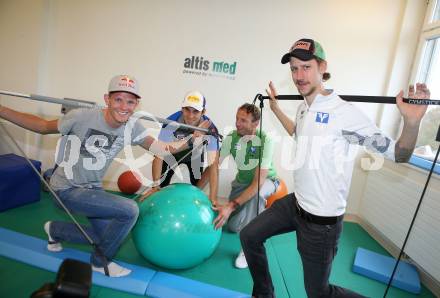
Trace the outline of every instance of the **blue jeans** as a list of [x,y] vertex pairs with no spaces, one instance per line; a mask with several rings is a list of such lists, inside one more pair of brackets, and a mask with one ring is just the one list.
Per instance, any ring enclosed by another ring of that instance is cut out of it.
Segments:
[[[139,212],[138,206],[134,201],[106,192],[100,188],[93,189],[74,188],[58,191],[57,194],[63,203],[71,213],[86,216],[90,223],[90,227],[82,225],[82,227],[93,241],[100,249],[108,261],[112,259],[128,234],[136,222]],[[76,225],[72,222],[53,221],[50,227],[50,233],[52,238],[58,242],[66,241],[76,243],[89,243]],[[94,250],[91,256],[91,263],[97,267],[104,267],[104,262]]]
[[321,225],[307,221],[298,215],[295,195],[292,193],[274,202],[272,206],[264,211],[252,221],[241,231],[240,236],[243,249],[254,283],[252,295],[258,298],[268,298],[275,297],[273,285],[269,270],[267,258],[264,246],[264,242],[272,236],[294,231],[297,233],[297,247],[301,257],[304,273],[304,283],[306,291],[308,297],[364,297],[356,293],[344,288],[329,284],[329,277],[333,259],[336,254],[338,241],[342,230],[342,218],[332,225]]

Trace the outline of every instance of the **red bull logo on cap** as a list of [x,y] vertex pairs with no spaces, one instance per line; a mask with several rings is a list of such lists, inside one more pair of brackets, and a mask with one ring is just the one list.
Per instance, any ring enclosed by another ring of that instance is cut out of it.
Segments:
[[120,79],[119,86],[124,87],[129,87],[134,88],[135,82],[135,81],[128,77],[123,77]]
[[109,92],[113,92],[120,91],[127,92],[131,93],[135,95],[139,98],[141,97],[139,93],[139,84],[137,80],[135,78],[128,75],[117,75],[111,79],[108,89]]

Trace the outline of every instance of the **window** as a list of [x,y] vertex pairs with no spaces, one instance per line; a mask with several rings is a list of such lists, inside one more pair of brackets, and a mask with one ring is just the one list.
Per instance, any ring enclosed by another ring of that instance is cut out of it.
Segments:
[[[425,82],[428,86],[431,92],[431,99],[440,99],[440,0],[432,0],[428,7],[424,27],[423,27],[418,49],[418,59],[415,61],[417,66],[412,76],[416,82]],[[414,155],[410,162],[418,166],[425,168],[430,169],[436,152],[440,143],[436,141],[436,137],[440,124],[440,106],[430,106],[425,116],[422,121],[419,135]],[[440,164],[436,168],[436,172],[440,173]]]
[[[425,82],[429,86],[431,93],[431,99],[440,99],[440,37],[437,38],[426,41],[426,46],[421,65],[421,70],[417,81]],[[437,150],[439,143],[435,141],[436,134],[440,124],[440,107],[434,106],[430,106],[422,122],[421,127],[420,135],[418,139],[418,146],[422,146],[426,145],[431,147],[431,150]]]
[[438,0],[437,1],[433,1],[434,3],[433,7],[434,6],[435,7],[433,11],[433,16],[431,20],[431,22],[435,22],[440,20],[440,4]]

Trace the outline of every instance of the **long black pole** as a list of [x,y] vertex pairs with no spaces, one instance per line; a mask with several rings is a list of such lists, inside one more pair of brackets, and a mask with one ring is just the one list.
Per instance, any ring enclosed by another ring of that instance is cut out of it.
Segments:
[[259,215],[260,197],[260,180],[262,153],[262,149],[264,148],[264,144],[262,142],[262,131],[263,115],[263,111],[264,105],[263,100],[260,100],[260,127],[259,132],[260,148],[258,156],[258,171],[257,176],[258,174],[257,189],[257,213],[256,211],[257,216]]
[[[262,153],[264,149],[264,143],[262,143],[262,136],[263,116],[263,112],[264,104],[263,97],[261,94],[257,94],[255,98],[254,99],[253,104],[255,105],[256,100],[260,100],[260,129],[259,134],[260,144],[260,148],[258,156],[258,168],[259,170],[257,174],[258,176],[257,197],[257,216],[259,215],[260,197],[260,177],[261,169],[262,157]],[[286,279],[283,272],[282,273],[282,278],[283,282],[288,294],[288,297],[291,298],[290,293],[287,286]],[[277,256],[276,258],[278,263],[279,263]],[[274,190],[277,191],[277,189]]]
[[[428,185],[437,162],[440,150],[440,145],[438,148],[429,173],[423,190],[419,201],[417,206],[413,217],[409,228],[404,241],[403,245],[401,249],[395,265],[392,272],[391,276],[389,280],[383,297],[385,298],[387,294],[392,283],[394,277],[397,270],[398,265],[404,252],[408,239],[418,213],[423,199],[428,186]],[[440,125],[437,134],[436,141],[440,142]]]
[[[379,96],[373,96],[351,95],[340,95],[341,98],[346,101],[353,102],[375,103],[390,104],[396,104],[396,100],[395,97]],[[440,105],[440,100],[428,99],[419,99],[403,98],[403,102],[412,104],[421,105]],[[275,99],[282,100],[303,100],[303,96],[299,95],[279,95]],[[265,96],[258,94],[257,96],[262,99],[270,99],[270,96]]]

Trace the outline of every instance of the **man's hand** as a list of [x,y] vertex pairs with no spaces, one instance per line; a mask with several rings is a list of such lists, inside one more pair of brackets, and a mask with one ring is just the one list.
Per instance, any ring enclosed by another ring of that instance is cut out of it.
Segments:
[[[212,122],[209,120],[203,120],[198,126],[198,127],[203,129],[207,129],[211,126]],[[197,130],[195,130],[193,134],[193,141],[194,141],[199,137],[201,137],[205,135],[207,133]]]
[[270,81],[269,86],[269,91],[267,88],[266,91],[267,95],[270,97],[269,104],[270,102],[270,107],[272,111],[279,108],[278,104],[278,100],[275,98],[278,94],[274,85],[272,81]]
[[[401,114],[404,119],[404,121],[410,125],[417,125],[421,120],[426,112],[428,105],[415,105],[403,102],[403,91],[400,91],[396,98],[396,103],[399,110]],[[409,85],[408,97],[412,99],[429,99],[430,95],[430,92],[426,85],[422,83],[417,83],[415,89],[413,85]]]
[[269,84],[269,89],[270,90],[266,89],[266,93],[267,93],[270,99],[269,101],[270,105],[270,107],[272,111],[286,130],[288,134],[292,136],[295,132],[296,128],[295,122],[281,110],[278,104],[278,99],[277,101],[276,97],[278,94],[272,81],[270,81]]
[[214,219],[213,224],[215,225],[215,229],[218,229],[222,227],[222,226],[226,224],[231,214],[235,209],[233,204],[234,203],[230,202],[229,203],[225,205],[215,206],[213,205],[212,209],[218,212],[218,216]]
[[[428,105],[416,105],[405,103],[403,101],[403,91],[400,91],[396,98],[396,104],[404,120],[404,123],[401,135],[396,143],[395,150],[395,162],[408,162],[413,152],[416,142],[421,120],[426,112]],[[415,99],[428,99],[431,93],[425,84],[416,83],[416,90],[412,84],[409,88],[408,97]]]
[[158,186],[156,186],[149,189],[149,190],[145,192],[139,197],[138,202],[141,203],[150,196],[154,193],[160,190],[160,187]]
[[158,140],[154,139],[150,136],[146,137],[152,139],[152,140],[148,141],[151,143],[148,145],[149,144],[142,146],[151,152],[154,155],[158,157],[162,157],[162,158],[170,154],[171,148],[176,147],[176,143],[168,143]]

